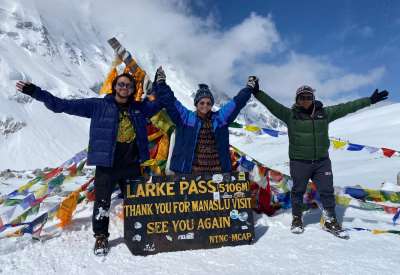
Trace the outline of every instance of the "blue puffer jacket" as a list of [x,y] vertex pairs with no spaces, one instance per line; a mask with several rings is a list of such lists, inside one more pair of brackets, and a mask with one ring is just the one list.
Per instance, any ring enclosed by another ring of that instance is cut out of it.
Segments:
[[[175,144],[171,160],[170,169],[177,173],[191,173],[194,156],[197,143],[198,133],[202,126],[202,122],[195,112],[189,110],[182,105],[175,97],[169,86],[164,83],[153,86],[160,104],[166,108],[168,114],[176,125],[176,131]],[[211,119],[221,165],[222,172],[230,172],[232,168],[229,151],[229,134],[228,127],[230,123],[234,121],[240,111],[251,97],[252,88],[243,88],[233,99],[229,101],[218,111],[212,113]]]
[[[113,95],[108,95],[103,98],[92,98],[72,100],[62,99],[54,96],[48,92],[37,87],[33,93],[32,97],[44,103],[47,108],[56,113],[65,113],[82,117],[91,118],[89,143],[87,164],[92,165],[109,167],[113,167],[114,152],[116,144],[119,119],[119,110]],[[139,149],[139,157],[141,163],[149,159],[149,154],[147,133],[146,129],[147,119],[156,113],[161,109],[158,103],[145,100],[140,103],[134,102],[130,105],[129,114],[136,133],[136,142]]]

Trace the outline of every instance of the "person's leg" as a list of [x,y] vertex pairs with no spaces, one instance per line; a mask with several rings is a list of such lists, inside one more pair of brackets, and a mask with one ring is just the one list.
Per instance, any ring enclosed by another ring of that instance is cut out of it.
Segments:
[[109,236],[108,228],[109,224],[109,212],[111,200],[111,195],[113,191],[115,184],[115,180],[113,168],[103,167],[98,166],[96,169],[94,187],[95,185],[95,201],[93,210],[92,223],[94,234],[96,236],[103,235],[107,237]]
[[119,178],[118,183],[120,190],[121,193],[118,196],[118,198],[123,199],[125,198],[126,191],[126,187],[128,179],[120,179]]
[[333,178],[332,171],[331,162],[329,158],[326,159],[313,164],[313,173],[311,179],[316,184],[318,193],[319,193],[322,205],[327,215],[331,217],[335,217],[335,199],[333,183]]
[[140,176],[140,170],[139,165],[135,166],[126,168],[120,168],[116,171],[116,175],[115,175],[118,180],[118,184],[120,188],[121,192],[121,198],[125,198],[126,190],[126,188],[128,181],[133,180],[137,180]]
[[348,235],[346,231],[343,231],[341,226],[336,218],[335,207],[336,204],[333,183],[333,178],[330,158],[327,159],[315,164],[312,180],[316,183],[318,192],[320,195],[322,205],[324,209],[323,214],[321,221],[321,225],[323,229],[327,231],[332,233],[338,237],[347,239]]
[[302,217],[303,201],[303,197],[307,187],[308,182],[312,174],[311,163],[304,162],[300,161],[292,160],[290,162],[290,172],[293,182],[293,186],[291,192],[291,196],[292,212],[293,216]]

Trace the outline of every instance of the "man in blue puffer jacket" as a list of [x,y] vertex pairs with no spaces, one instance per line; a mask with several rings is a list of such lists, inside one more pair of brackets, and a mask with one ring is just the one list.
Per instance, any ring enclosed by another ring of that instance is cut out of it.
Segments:
[[94,235],[96,239],[94,251],[96,255],[105,255],[108,251],[108,238],[109,212],[111,196],[117,182],[118,182],[123,192],[125,180],[138,178],[141,174],[139,164],[149,159],[148,141],[146,127],[147,119],[159,111],[161,107],[155,102],[151,102],[146,99],[142,102],[135,102],[133,98],[135,83],[134,78],[128,74],[121,74],[112,82],[112,89],[113,93],[102,98],[95,98],[67,100],[56,97],[33,84],[20,81],[16,84],[17,90],[34,98],[44,103],[47,108],[56,113],[62,112],[91,119],[87,164],[96,166],[95,183],[95,200],[92,220]]
[[166,78],[165,73],[161,67],[157,69],[155,82],[153,88],[159,102],[166,110],[171,119],[176,125],[176,132],[175,143],[171,159],[170,169],[176,173],[184,174],[207,173],[220,173],[231,172],[232,169],[229,151],[229,134],[228,127],[230,123],[234,121],[240,111],[246,104],[255,88],[257,78],[252,76],[247,83],[247,87],[243,89],[231,100],[224,105],[216,112],[211,111],[214,101],[213,95],[206,84],[200,84],[194,100],[196,111],[190,111],[177,100],[172,90],[165,82]]

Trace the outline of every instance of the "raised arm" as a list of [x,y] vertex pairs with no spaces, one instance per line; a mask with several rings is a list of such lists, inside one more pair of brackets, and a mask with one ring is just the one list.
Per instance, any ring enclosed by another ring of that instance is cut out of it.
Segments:
[[221,121],[226,122],[223,124],[229,124],[234,121],[240,112],[242,108],[246,105],[247,101],[250,99],[253,89],[249,87],[246,87],[239,91],[239,92],[233,99],[228,101],[227,103],[222,106],[218,112],[218,116]]
[[227,124],[232,123],[236,118],[242,109],[246,104],[250,98],[252,93],[253,93],[259,89],[258,78],[255,76],[249,76],[246,85],[246,87],[239,91],[239,93],[231,100],[222,106],[218,112],[218,116],[221,121]]
[[158,103],[159,103],[161,107],[165,108],[172,121],[176,124],[179,125],[187,124],[189,122],[189,118],[193,112],[189,110],[184,106],[181,103],[174,95],[174,94],[170,87],[163,81],[157,83],[156,81],[153,85],[153,91],[155,92]]
[[367,97],[352,101],[346,103],[342,103],[337,105],[326,107],[325,109],[327,113],[328,117],[328,121],[330,122],[345,116],[350,113],[355,112],[363,108],[371,105],[376,103],[387,99],[389,94],[386,90],[381,92],[379,92],[377,88],[370,97]]
[[89,99],[75,99],[71,100],[63,99],[57,97],[35,85],[30,83],[19,81],[16,85],[18,91],[30,96],[39,101],[43,102],[48,109],[54,112],[59,113],[63,112],[68,114],[73,115],[89,118],[91,118],[94,112],[96,101],[97,99],[93,98]]
[[331,106],[325,108],[328,117],[328,121],[331,122],[335,120],[345,116],[350,113],[355,112],[363,108],[371,105],[371,103],[370,98],[366,97],[367,98],[363,98],[352,101]]
[[153,86],[153,90],[155,93],[157,102],[159,103],[162,108],[165,108],[169,116],[173,122],[177,125],[184,125],[194,123],[194,113],[181,104],[181,103],[175,96],[173,92],[170,87],[166,83],[166,75],[164,71],[160,65],[156,72],[154,81]]
[[262,90],[258,90],[253,93],[256,98],[275,116],[279,119],[286,123],[287,123],[288,120],[290,116],[291,112],[290,108],[287,107],[283,105],[276,101],[266,93]]

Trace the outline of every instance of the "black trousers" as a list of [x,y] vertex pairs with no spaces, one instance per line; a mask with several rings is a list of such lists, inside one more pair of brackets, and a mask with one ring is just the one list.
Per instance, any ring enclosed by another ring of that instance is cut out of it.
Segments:
[[140,175],[139,167],[118,168],[97,166],[96,169],[94,187],[95,185],[95,197],[96,197],[93,210],[92,221],[92,225],[95,236],[103,234],[108,237],[109,235],[108,229],[109,225],[109,213],[111,201],[111,196],[117,184],[118,184],[123,194],[125,193],[126,181],[130,179],[137,179]]
[[316,184],[318,193],[319,193],[322,205],[327,214],[331,216],[335,216],[335,201],[331,161],[328,157],[324,159],[315,161],[299,160],[290,160],[290,172],[293,182],[291,193],[292,214],[298,216],[302,216],[303,202],[303,196],[306,191],[307,185],[310,179]]

